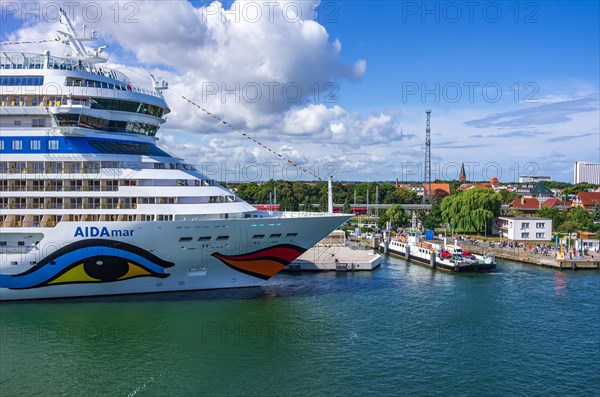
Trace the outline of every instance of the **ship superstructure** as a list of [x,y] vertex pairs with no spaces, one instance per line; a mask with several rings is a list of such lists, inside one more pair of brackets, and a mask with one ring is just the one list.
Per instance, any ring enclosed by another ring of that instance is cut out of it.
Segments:
[[153,90],[143,89],[132,83],[126,75],[105,65],[101,49],[88,51],[63,12],[67,32],[60,32],[72,49],[72,56],[55,56],[49,53],[0,52],[0,300],[45,298],[256,286],[268,279],[346,220],[349,216],[310,213],[260,212],[186,162],[158,146],[156,134],[170,110],[162,94],[167,84],[153,80]]

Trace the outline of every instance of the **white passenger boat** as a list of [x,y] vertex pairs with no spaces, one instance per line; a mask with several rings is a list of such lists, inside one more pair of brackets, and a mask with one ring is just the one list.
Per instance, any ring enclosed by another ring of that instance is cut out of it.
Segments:
[[[401,256],[407,259],[416,261],[422,264],[442,270],[456,272],[483,272],[493,270],[496,266],[496,262],[493,256],[489,255],[476,255],[470,252],[465,252],[457,245],[449,245],[442,242],[422,241],[418,230],[410,230],[405,237],[394,238],[387,242],[387,249],[389,253]],[[384,241],[380,243],[380,248],[385,248],[386,242]]]

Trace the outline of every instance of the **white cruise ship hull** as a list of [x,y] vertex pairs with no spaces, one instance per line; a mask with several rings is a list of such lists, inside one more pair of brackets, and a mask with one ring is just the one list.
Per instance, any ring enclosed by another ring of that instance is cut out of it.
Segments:
[[62,222],[52,228],[2,228],[2,239],[9,242],[0,248],[0,301],[129,294],[261,286],[267,280],[345,221],[350,216],[317,214],[308,221],[305,214],[288,213],[278,217],[188,221],[84,223]]

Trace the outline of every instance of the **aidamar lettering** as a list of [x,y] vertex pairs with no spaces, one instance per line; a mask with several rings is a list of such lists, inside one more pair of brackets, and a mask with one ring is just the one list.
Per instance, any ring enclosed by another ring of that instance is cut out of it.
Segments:
[[110,230],[106,227],[100,227],[77,227],[74,234],[74,237],[130,237],[134,234],[134,230],[120,230],[118,229],[114,230]]

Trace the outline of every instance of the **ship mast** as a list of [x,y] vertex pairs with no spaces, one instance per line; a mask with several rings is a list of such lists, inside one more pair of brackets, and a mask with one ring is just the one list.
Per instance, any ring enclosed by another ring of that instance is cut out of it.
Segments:
[[59,9],[61,16],[61,23],[67,27],[67,32],[59,31],[57,32],[65,38],[65,42],[70,46],[77,58],[90,63],[105,63],[108,59],[100,55],[107,46],[102,46],[92,51],[87,51],[85,45],[81,42],[86,41],[93,41],[97,40],[97,35],[96,31],[92,31],[90,37],[85,37],[85,25],[84,28],[84,36],[79,38],[66,12],[63,8]]

